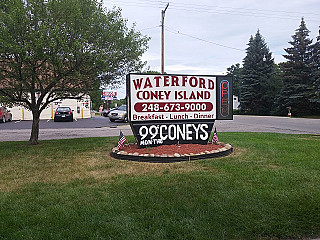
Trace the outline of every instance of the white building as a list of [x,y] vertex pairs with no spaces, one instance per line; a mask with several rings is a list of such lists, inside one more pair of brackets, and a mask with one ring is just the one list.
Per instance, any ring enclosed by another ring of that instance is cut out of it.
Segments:
[[[63,106],[66,107],[70,107],[73,111],[73,118],[76,119],[91,118],[91,114],[92,104],[90,98],[90,96],[86,96],[81,99],[82,100],[72,99],[65,99],[56,101],[50,104],[49,105],[45,110],[43,110],[40,116],[40,119],[53,119],[54,117],[54,113],[57,107]],[[16,107],[9,108],[12,114],[12,119],[15,120],[32,120],[32,112],[28,110],[21,106],[14,106]]]
[[240,106],[240,103],[238,99],[238,96],[233,95],[233,109],[235,110],[239,110]]

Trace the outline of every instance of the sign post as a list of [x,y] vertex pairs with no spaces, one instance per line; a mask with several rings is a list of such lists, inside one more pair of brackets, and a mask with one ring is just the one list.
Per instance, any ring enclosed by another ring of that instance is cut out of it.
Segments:
[[190,143],[207,144],[215,120],[233,120],[232,108],[232,77],[228,76],[202,75],[171,75],[141,74],[135,73],[127,75],[127,86],[128,118],[137,142],[140,147],[155,146],[165,144],[183,144]]

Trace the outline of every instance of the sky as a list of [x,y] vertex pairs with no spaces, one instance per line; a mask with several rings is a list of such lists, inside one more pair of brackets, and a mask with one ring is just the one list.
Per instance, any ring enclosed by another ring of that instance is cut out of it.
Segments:
[[[242,64],[243,59],[246,55],[246,49],[250,36],[255,34],[259,30],[273,55],[276,63],[287,61],[281,56],[285,53],[284,48],[290,47],[289,42],[300,24],[303,16],[310,32],[309,37],[314,41],[319,34],[320,18],[320,0],[218,0],[214,1],[206,0],[163,1],[153,0],[103,0],[103,5],[109,9],[116,7],[122,8],[122,17],[128,20],[128,28],[135,24],[135,29],[144,35],[151,37],[149,48],[142,57],[142,61],[146,61],[150,70],[161,71],[161,12],[169,4],[165,14],[165,37],[164,70],[169,74],[214,75],[226,74],[227,68],[236,63]],[[125,97],[125,85],[116,90],[120,99]]]

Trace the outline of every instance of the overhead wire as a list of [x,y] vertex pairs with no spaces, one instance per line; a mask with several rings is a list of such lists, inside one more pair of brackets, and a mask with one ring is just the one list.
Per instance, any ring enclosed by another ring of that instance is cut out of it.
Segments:
[[[227,7],[212,5],[204,5],[172,2],[168,2],[170,3],[170,9],[181,11],[186,11],[219,14],[236,15],[248,17],[257,17],[272,18],[290,20],[296,20],[302,18],[296,14],[307,16],[305,15],[313,15],[313,17],[308,19],[308,21],[319,21],[314,19],[315,16],[320,18],[320,14],[316,13],[308,13],[294,12],[278,10],[266,10],[250,8],[245,8]],[[145,3],[136,0],[132,1],[124,0],[113,0],[113,2],[117,2],[125,6],[141,7],[145,7],[161,9],[163,8],[163,5],[168,3],[167,1],[157,0],[149,0]],[[242,49],[217,43],[204,39],[176,30],[165,25],[166,30],[174,34],[179,34],[191,38],[204,42],[218,46],[239,51],[246,51]],[[146,28],[139,30],[142,31],[152,29],[160,27],[161,26],[153,26],[155,27]],[[288,14],[285,17],[284,14]]]
[[162,25],[157,25],[157,26],[145,28],[143,29],[138,29],[138,31],[143,31],[152,29],[157,28],[158,28]]
[[[306,15],[304,14],[311,15],[315,15],[319,17],[320,15],[319,13],[305,12],[304,13],[300,12],[287,11],[279,10],[265,10],[267,9],[261,10],[263,9],[250,8],[228,7],[230,6],[226,7],[214,5],[206,5],[200,4],[202,5],[197,4],[183,3],[183,6],[189,6],[193,8],[196,7],[201,7],[205,9],[212,8],[218,8],[230,10],[230,9],[235,10],[250,11],[259,12],[263,12],[264,14],[270,12],[275,13],[279,13],[284,14],[282,13],[289,14],[295,14]],[[162,4],[168,3],[166,1],[162,1]],[[172,2],[171,5],[173,5],[178,4]]]
[[[167,31],[176,34],[178,34],[191,38],[208,43],[222,47],[231,49],[241,51],[245,51],[244,49],[240,49],[238,48],[232,47],[225,45],[213,42],[208,40],[193,36],[194,35],[187,34],[180,31],[179,31],[167,26],[164,26]],[[142,31],[157,28],[161,27],[161,25],[156,26],[142,29],[139,29],[139,31]]]
[[[296,20],[301,18],[301,16],[310,16],[308,21],[319,21],[320,15],[319,13],[313,13],[307,12],[309,13],[296,12],[277,10],[266,10],[250,8],[243,8],[227,7],[212,5],[206,5],[192,4],[184,3],[170,2],[170,8],[174,10],[183,11],[197,12],[201,12],[217,14],[226,14],[243,16],[250,17],[256,17],[273,18],[291,20]],[[154,0],[156,1],[149,0],[146,2],[136,0],[132,1],[117,0],[113,2],[116,2],[126,6],[145,7],[149,7],[161,9],[163,5],[167,3],[166,1],[160,1]]]
[[166,26],[165,25],[165,29],[169,32],[176,34],[178,34],[189,37],[190,38],[196,39],[200,41],[201,41],[215,45],[226,48],[239,51],[246,51],[243,49],[232,47],[225,45],[213,42],[208,40],[193,36],[189,34],[183,33],[181,31],[175,30]]

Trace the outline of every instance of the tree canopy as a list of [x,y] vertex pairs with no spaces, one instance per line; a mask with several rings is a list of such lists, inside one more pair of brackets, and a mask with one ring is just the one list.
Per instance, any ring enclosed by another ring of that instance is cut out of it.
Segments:
[[312,40],[308,37],[310,32],[307,27],[303,18],[302,18],[300,26],[292,37],[292,41],[290,41],[291,47],[284,49],[287,54],[283,55],[288,61],[280,64],[280,67],[282,71],[282,78],[283,86],[281,92],[276,101],[276,112],[280,114],[285,114],[288,110],[285,108],[291,107],[293,114],[297,116],[309,115],[312,114],[313,109],[310,100],[314,92],[312,86],[312,69],[311,65],[312,51]]
[[258,30],[256,35],[250,37],[247,50],[247,54],[243,61],[243,68],[241,74],[242,79],[240,91],[240,102],[241,112],[247,114],[256,114],[263,115],[269,114],[273,100],[272,93],[273,89],[272,78],[275,72],[274,65],[274,60],[271,53],[268,48],[266,42]]
[[[241,113],[246,114],[264,114],[287,115],[289,108],[294,116],[301,116],[316,115],[320,114],[320,30],[314,45],[309,37],[309,31],[303,18],[298,29],[297,29],[289,42],[291,46],[285,49],[286,54],[284,56],[288,61],[277,64],[274,64],[266,44],[259,31],[255,36],[251,36],[248,45],[247,54],[243,61],[243,68],[238,64],[233,65],[227,69],[229,75],[235,76],[235,92],[239,92]],[[241,82],[236,80],[241,78]]]
[[101,81],[105,84],[116,84],[122,81],[122,76],[131,71],[138,71],[145,64],[139,59],[147,49],[148,38],[135,31],[134,26],[130,28],[126,27],[127,22],[122,17],[119,9],[108,10],[103,8],[102,3],[96,0],[8,0],[0,2],[0,100],[18,104],[32,111],[33,117],[33,123],[31,135],[29,142],[34,145],[38,143],[39,120],[40,114],[50,103],[58,99],[69,98],[79,98],[84,94],[88,93]]
[[227,75],[233,77],[233,95],[238,96],[240,95],[240,90],[242,75],[242,68],[239,63],[235,63],[237,64],[231,66],[227,68]]
[[317,105],[319,109],[320,101],[320,29],[319,32],[319,36],[318,34],[315,44],[311,47],[313,47],[312,51],[311,64],[312,72],[311,77],[312,83],[313,81],[314,94],[311,101]]

